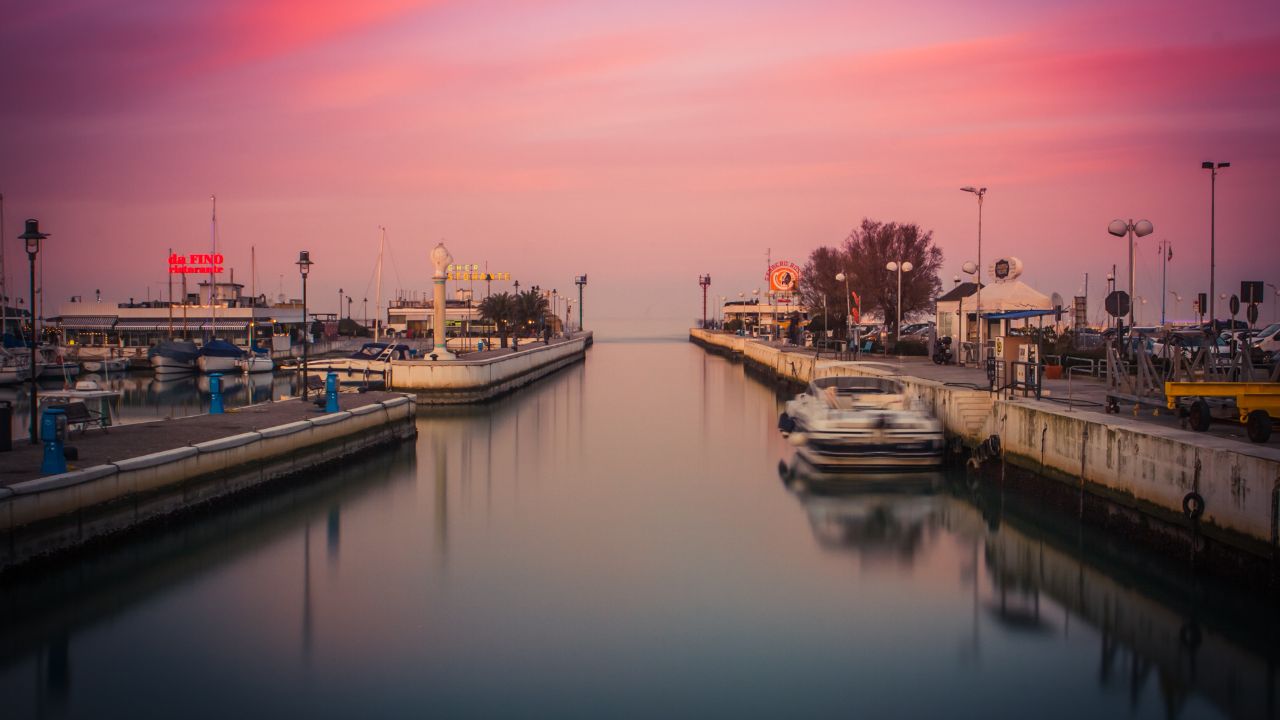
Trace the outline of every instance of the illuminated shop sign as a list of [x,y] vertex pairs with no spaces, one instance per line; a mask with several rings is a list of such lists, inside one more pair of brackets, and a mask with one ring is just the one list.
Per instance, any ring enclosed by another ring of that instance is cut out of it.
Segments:
[[486,272],[480,269],[480,264],[448,264],[447,269],[447,279],[461,281],[508,281],[512,278],[510,272]]
[[193,254],[185,256],[177,254],[171,254],[168,259],[169,273],[174,274],[214,274],[224,272],[224,256],[218,252],[217,254]]

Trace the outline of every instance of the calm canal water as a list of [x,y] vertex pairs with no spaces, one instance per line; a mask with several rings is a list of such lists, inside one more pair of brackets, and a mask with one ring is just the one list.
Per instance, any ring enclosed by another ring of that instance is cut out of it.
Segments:
[[[1275,627],[1262,598],[1225,590],[1041,508],[1034,498],[969,487],[962,476],[917,476],[898,489],[823,495],[781,481],[778,466],[792,451],[774,428],[783,398],[735,365],[681,341],[596,343],[587,361],[486,407],[422,414],[417,442],[147,532],[69,562],[0,580],[0,699],[3,717],[610,717],[1123,717],[1127,718],[1266,717],[1276,714]],[[199,402],[193,389],[171,396],[179,408]],[[164,403],[133,402],[133,412],[162,412]]]

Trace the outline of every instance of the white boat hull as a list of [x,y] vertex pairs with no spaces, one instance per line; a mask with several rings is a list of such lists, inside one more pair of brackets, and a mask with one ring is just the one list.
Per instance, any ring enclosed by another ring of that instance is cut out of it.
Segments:
[[274,363],[271,358],[262,356],[253,356],[238,361],[237,365],[241,371],[251,373],[265,373],[274,371]]
[[237,364],[240,359],[231,357],[205,356],[201,355],[197,361],[200,371],[205,374],[234,372],[239,370]]
[[196,369],[194,361],[182,361],[154,354],[151,358],[152,367],[156,374],[192,374]]
[[110,373],[127,371],[129,366],[129,360],[126,358],[112,358],[114,359],[96,360],[88,360],[83,362],[82,365],[85,371],[95,373],[102,372],[106,372]]

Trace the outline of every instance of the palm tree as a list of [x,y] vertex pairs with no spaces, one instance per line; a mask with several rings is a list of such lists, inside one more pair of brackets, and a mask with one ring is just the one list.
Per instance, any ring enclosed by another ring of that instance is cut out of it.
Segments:
[[482,318],[491,323],[497,328],[500,337],[501,347],[506,348],[508,344],[508,330],[515,314],[516,306],[516,297],[506,292],[501,292],[487,297],[479,303],[478,308]]
[[549,301],[536,291],[531,290],[519,294],[515,298],[515,310],[513,319],[516,323],[517,329],[522,328],[529,330],[537,323],[542,322],[549,311]]

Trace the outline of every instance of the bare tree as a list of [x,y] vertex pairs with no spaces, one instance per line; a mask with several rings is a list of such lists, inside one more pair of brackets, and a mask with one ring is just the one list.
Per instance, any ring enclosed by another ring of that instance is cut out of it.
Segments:
[[845,283],[836,281],[834,276],[843,271],[848,277],[848,288],[860,296],[862,313],[878,312],[883,315],[891,335],[896,331],[898,274],[886,269],[886,263],[907,261],[913,265],[913,271],[902,273],[902,317],[932,309],[941,288],[939,273],[943,259],[942,250],[934,245],[931,231],[924,231],[912,223],[887,223],[864,219],[860,226],[852,230],[839,248],[821,247],[814,250],[805,268],[799,295],[813,317],[816,312],[820,317],[824,295],[828,300],[828,317],[832,327],[843,327],[845,320]]

